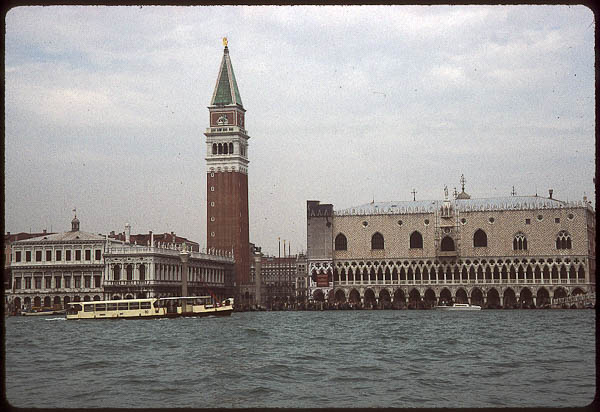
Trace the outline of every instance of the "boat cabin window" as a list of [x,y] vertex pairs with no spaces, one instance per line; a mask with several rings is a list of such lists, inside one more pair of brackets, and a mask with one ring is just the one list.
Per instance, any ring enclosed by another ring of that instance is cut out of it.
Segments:
[[79,304],[74,304],[72,305],[68,305],[67,312],[69,314],[76,314],[80,311],[82,310],[82,306]]
[[84,305],[84,312],[93,312],[94,310],[94,305],[92,304],[86,304],[88,305]]
[[140,307],[140,302],[129,302],[129,309],[132,310],[138,310]]
[[151,302],[147,301],[143,302],[141,302],[141,309],[150,309],[151,307]]
[[106,311],[106,304],[96,304],[95,307],[95,311],[97,312],[102,311]]
[[128,303],[126,302],[122,302],[118,303],[118,310],[128,310]]
[[117,310],[117,304],[115,303],[108,303],[107,305],[107,309],[108,311],[112,311]]

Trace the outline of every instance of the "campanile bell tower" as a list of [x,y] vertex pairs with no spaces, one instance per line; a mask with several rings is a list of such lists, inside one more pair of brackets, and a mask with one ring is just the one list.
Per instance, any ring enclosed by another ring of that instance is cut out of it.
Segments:
[[235,264],[235,280],[236,290],[242,284],[248,283],[250,270],[249,259],[248,177],[248,143],[249,137],[245,129],[245,113],[231,63],[226,37],[223,40],[224,52],[209,110],[210,124],[205,133],[207,148],[207,247],[234,252]]

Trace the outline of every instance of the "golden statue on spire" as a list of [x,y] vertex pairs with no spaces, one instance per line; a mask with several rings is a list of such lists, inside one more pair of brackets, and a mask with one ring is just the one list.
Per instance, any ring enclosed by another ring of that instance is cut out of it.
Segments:
[[223,37],[222,42],[223,40],[223,46],[226,47],[227,47],[228,43],[227,37]]

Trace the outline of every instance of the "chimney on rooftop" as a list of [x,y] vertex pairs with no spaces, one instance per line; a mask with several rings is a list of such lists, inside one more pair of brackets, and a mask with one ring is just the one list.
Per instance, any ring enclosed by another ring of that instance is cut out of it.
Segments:
[[115,236],[115,232],[113,231],[111,231],[110,234],[111,236]]
[[125,241],[126,243],[130,243],[130,237],[131,227],[129,223],[126,223],[125,228]]
[[549,198],[552,199],[553,193],[553,189],[549,189]]
[[43,234],[47,234],[47,229],[43,229]]

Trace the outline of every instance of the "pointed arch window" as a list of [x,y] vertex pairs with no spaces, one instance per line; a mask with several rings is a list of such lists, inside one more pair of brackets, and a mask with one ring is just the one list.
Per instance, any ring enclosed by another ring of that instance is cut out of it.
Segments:
[[571,249],[572,247],[572,242],[571,235],[566,231],[560,231],[558,235],[556,241],[556,248],[559,249]]
[[513,243],[513,250],[527,250],[527,239],[524,233],[519,232],[514,236]]
[[233,154],[234,150],[233,147],[233,143],[230,142],[229,145],[229,154]]
[[345,235],[341,233],[340,233],[336,236],[335,241],[335,250],[347,250],[347,239]]
[[215,143],[213,143],[212,148],[212,153],[213,155],[217,154],[217,144]]
[[474,247],[487,247],[487,236],[485,232],[481,229],[479,229],[474,233],[473,240]]
[[223,154],[228,154],[228,149],[229,147],[227,143],[224,143],[223,146]]
[[417,249],[415,248],[422,249],[423,247],[423,238],[420,232],[416,231],[414,231],[410,236],[410,248],[413,249]]
[[382,235],[378,232],[377,232],[372,236],[371,243],[371,248],[374,250],[380,250],[384,249],[384,240],[383,235]]
[[441,242],[441,251],[455,251],[455,246],[454,242],[452,238],[448,236],[447,236],[443,238]]

